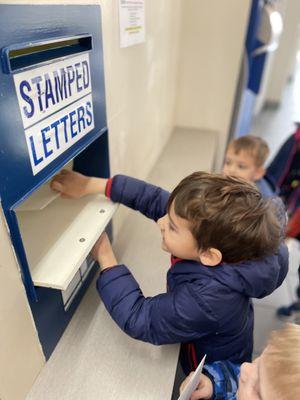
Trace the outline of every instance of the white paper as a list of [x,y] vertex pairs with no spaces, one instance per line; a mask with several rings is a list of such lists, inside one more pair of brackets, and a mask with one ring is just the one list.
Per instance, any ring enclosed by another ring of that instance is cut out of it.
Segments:
[[119,0],[119,13],[120,35],[120,47],[122,48],[130,46],[141,43],[145,41],[145,0]]
[[204,356],[197,368],[188,384],[186,386],[182,393],[179,397],[178,400],[190,400],[190,398],[192,394],[196,389],[199,384],[200,380],[200,378],[204,364],[206,356]]

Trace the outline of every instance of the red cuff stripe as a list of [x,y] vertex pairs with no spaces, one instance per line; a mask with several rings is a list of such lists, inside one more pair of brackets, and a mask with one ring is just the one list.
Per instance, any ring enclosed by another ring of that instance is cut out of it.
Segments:
[[187,347],[188,361],[190,368],[191,371],[194,371],[196,369],[194,364],[192,352],[192,345],[193,344],[189,343],[188,342]]
[[106,185],[105,192],[106,197],[110,198],[111,192],[112,183],[113,179],[111,178],[109,178]]
[[195,346],[192,342],[191,344],[191,353],[194,366],[194,370],[195,369],[199,366],[198,365],[196,353]]
[[294,214],[288,223],[288,225],[286,235],[289,237],[298,237],[296,236],[300,235],[300,209],[298,209]]

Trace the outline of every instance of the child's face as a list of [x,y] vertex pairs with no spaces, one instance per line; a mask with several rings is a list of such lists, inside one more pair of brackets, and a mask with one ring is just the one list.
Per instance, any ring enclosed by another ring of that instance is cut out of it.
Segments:
[[232,147],[229,146],[226,153],[223,169],[223,174],[229,176],[237,177],[238,178],[242,178],[250,182],[254,182],[262,178],[265,171],[263,167],[257,167],[254,160],[252,156],[245,151],[241,150],[239,153],[235,153]]
[[190,230],[190,226],[189,221],[176,215],[174,211],[174,207],[172,203],[168,214],[158,220],[157,223],[161,231],[162,237],[162,249],[181,259],[199,260],[198,247],[195,239]]
[[238,400],[260,400],[279,399],[278,395],[275,393],[271,382],[268,381],[266,374],[265,364],[264,361],[265,353],[268,348],[268,346],[264,351],[261,356],[256,359],[251,363],[243,363],[241,367],[238,390],[237,396]]
[[260,357],[250,363],[243,363],[241,366],[239,382],[238,388],[238,392],[237,394],[238,400],[261,400],[260,394],[259,375],[259,371]]

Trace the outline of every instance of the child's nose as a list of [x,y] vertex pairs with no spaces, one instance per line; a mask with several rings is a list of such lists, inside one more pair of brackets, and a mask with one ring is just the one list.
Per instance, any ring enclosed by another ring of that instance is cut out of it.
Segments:
[[227,171],[228,175],[234,175],[235,171],[235,167],[233,166],[231,166],[227,168]]
[[163,217],[158,219],[157,222],[158,225],[161,230],[163,231],[164,229],[165,222],[166,216]]

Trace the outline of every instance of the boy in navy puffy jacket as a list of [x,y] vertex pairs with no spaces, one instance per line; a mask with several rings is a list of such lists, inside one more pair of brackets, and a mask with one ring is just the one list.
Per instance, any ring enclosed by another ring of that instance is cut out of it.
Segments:
[[102,270],[97,282],[98,291],[109,313],[122,330],[132,337],[155,344],[182,343],[181,360],[186,373],[194,369],[205,353],[208,363],[219,360],[228,360],[237,363],[251,360],[253,344],[253,310],[251,297],[260,298],[270,294],[282,283],[288,268],[288,253],[282,241],[282,227],[277,215],[276,204],[272,205],[272,200],[265,200],[254,186],[236,178],[198,172],[183,179],[171,194],[157,187],[136,179],[120,175],[111,179],[89,178],[77,173],[65,171],[53,180],[52,188],[67,197],[78,197],[92,193],[104,193],[114,201],[139,211],[156,222],[161,230],[163,249],[171,253],[172,265],[167,274],[167,293],[145,298],[133,276],[125,265],[118,264],[107,236],[103,234],[94,247],[93,254],[100,264]]

